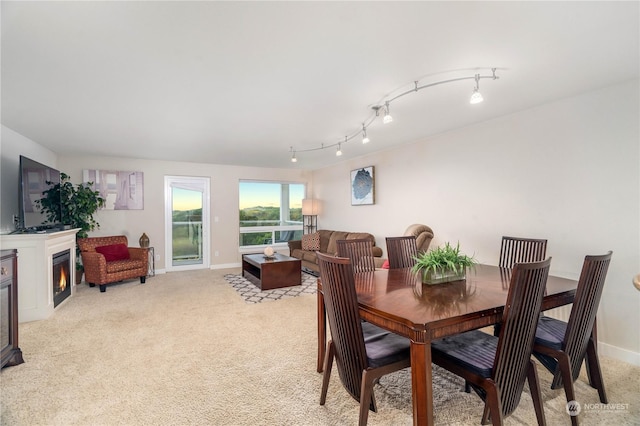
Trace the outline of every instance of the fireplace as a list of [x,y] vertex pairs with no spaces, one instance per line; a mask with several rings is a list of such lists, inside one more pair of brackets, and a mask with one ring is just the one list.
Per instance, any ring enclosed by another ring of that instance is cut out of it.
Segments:
[[54,308],[68,297],[71,295],[71,279],[70,250],[67,250],[57,253],[52,256],[53,262],[53,294]]
[[0,236],[0,249],[18,249],[18,275],[19,279],[18,300],[18,309],[19,323],[47,319],[59,308],[66,304],[67,299],[54,308],[54,277],[52,261],[54,255],[68,250],[70,254],[69,264],[66,271],[67,289],[70,288],[70,298],[74,296],[76,288],[74,283],[76,239],[78,229],[41,233],[19,234],[6,234]]

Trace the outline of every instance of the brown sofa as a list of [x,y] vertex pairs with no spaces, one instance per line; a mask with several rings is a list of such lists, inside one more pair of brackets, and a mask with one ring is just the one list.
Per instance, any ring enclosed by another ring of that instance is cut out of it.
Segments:
[[[376,267],[381,267],[384,261],[382,258],[383,250],[379,247],[375,246],[375,238],[371,233],[357,232],[350,232],[326,230],[318,230],[320,242],[320,252],[332,255],[337,253],[336,241],[346,239],[368,239],[372,241],[373,245],[372,253],[375,258]],[[302,250],[302,240],[288,241],[290,256],[301,260],[301,265],[304,269],[318,273],[319,269],[317,260],[316,251]]]
[[[105,292],[107,284],[129,279],[139,278],[141,283],[145,283],[148,270],[148,248],[128,247],[127,237],[123,235],[118,236],[81,238],[77,240],[84,268],[85,280],[92,287],[98,284],[101,292]],[[109,256],[117,259],[108,261]],[[100,254],[99,250],[107,253]]]

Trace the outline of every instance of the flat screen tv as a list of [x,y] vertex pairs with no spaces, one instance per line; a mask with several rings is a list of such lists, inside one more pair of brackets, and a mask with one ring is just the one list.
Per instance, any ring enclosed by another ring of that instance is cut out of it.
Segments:
[[19,194],[20,200],[19,218],[20,222],[17,230],[23,232],[33,232],[61,228],[62,224],[48,221],[46,215],[41,213],[36,203],[37,200],[43,198],[43,192],[61,183],[61,175],[59,171],[55,169],[28,158],[24,156],[20,156],[20,183]]

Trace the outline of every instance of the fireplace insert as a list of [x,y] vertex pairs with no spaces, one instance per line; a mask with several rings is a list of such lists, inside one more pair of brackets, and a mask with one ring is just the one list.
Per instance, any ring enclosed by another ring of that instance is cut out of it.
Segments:
[[70,254],[70,250],[67,250],[60,252],[53,255],[53,284],[54,308],[60,303],[70,296],[71,292]]

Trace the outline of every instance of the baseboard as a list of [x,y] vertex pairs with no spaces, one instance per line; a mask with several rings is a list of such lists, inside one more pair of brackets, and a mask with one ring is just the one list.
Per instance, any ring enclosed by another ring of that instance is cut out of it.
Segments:
[[231,263],[227,264],[212,264],[210,267],[210,269],[214,270],[221,269],[238,268],[242,267],[242,264],[240,263]]
[[640,353],[635,352],[622,348],[598,341],[598,351],[600,355],[616,359],[636,366],[640,366]]

